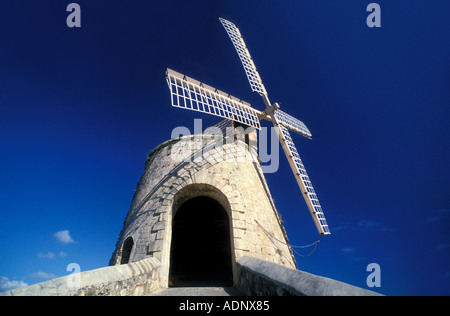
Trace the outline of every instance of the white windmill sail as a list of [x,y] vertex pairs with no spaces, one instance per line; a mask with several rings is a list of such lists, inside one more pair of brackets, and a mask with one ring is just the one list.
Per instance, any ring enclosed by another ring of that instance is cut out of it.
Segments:
[[256,67],[248,50],[241,34],[239,30],[234,23],[231,22],[220,17],[219,19],[227,32],[239,56],[245,71],[253,92],[257,92],[262,95],[267,95],[267,93]]
[[271,120],[275,126],[282,146],[301,191],[318,231],[320,235],[331,234],[319,201],[296,148],[288,131],[288,129],[300,134],[311,139],[311,133],[304,123],[280,110],[278,104],[271,104],[266,90],[241,34],[235,24],[220,17],[219,19],[227,32],[240,58],[253,91],[257,92],[261,95],[266,106],[265,115],[263,118]]
[[224,118],[230,119],[237,122],[260,129],[261,127],[258,116],[262,113],[252,108],[250,104],[212,87],[170,69],[166,69],[166,78],[171,94],[172,106],[200,112],[206,113]]
[[295,132],[308,138],[311,138],[312,136],[311,132],[309,130],[303,122],[278,109],[274,111],[274,114],[277,119],[279,124],[282,125],[288,129]]
[[330,231],[324,215],[323,211],[316,194],[309,177],[303,164],[299,154],[293,142],[288,129],[281,125],[279,125],[276,129],[282,145],[282,147],[287,157],[292,170],[299,186],[308,208],[315,223],[317,229],[321,235],[330,234]]

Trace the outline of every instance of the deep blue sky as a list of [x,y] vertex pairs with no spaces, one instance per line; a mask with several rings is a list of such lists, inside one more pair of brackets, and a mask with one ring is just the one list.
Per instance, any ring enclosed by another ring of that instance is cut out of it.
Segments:
[[[371,1],[351,0],[233,1],[76,1],[81,7],[82,28],[71,29],[66,26],[66,7],[71,1],[3,1],[0,5],[0,280],[3,284],[38,283],[47,277],[65,275],[67,263],[76,262],[85,270],[106,266],[112,253],[149,151],[170,137],[173,128],[183,125],[193,130],[193,118],[204,118],[204,126],[217,120],[203,115],[172,108],[164,75],[165,68],[169,67],[250,102],[257,108],[263,109],[260,98],[252,93],[231,42],[218,20],[219,15],[232,21],[240,28],[273,102],[282,102],[282,109],[305,122],[312,132],[314,140],[293,136],[325,212],[332,234],[323,239],[312,257],[296,259],[301,270],[333,278],[366,288],[367,264],[374,262],[381,266],[381,288],[376,290],[388,295],[450,294],[450,176],[449,167],[450,44],[449,1],[380,1],[382,28],[368,28],[366,7]],[[282,216],[292,245],[304,245],[316,240],[317,233],[285,158],[281,157],[280,171],[266,176],[277,207]],[[55,232],[68,230],[73,242],[56,238]]]

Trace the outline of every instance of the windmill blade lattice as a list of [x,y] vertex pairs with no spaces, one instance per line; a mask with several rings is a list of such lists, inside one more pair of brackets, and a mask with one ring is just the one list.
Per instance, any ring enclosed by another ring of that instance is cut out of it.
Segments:
[[298,152],[288,130],[283,126],[279,125],[276,129],[282,145],[282,147],[287,157],[292,170],[299,186],[317,229],[321,235],[331,234],[323,212],[323,211],[309,177]]
[[205,113],[229,119],[250,126],[260,129],[261,127],[259,118],[260,112],[252,108],[249,103],[238,99],[226,93],[170,69],[166,69],[166,78],[171,94],[172,106]]
[[248,50],[241,34],[239,30],[234,23],[231,22],[220,17],[219,19],[227,32],[239,56],[245,71],[253,92],[257,92],[262,95],[268,95],[262,81],[251,56]]
[[269,116],[277,131],[282,146],[309,210],[312,216],[320,235],[325,235],[330,233],[323,211],[299,155],[290,135],[288,129],[300,134],[311,139],[311,133],[304,123],[297,119],[280,110],[278,103],[271,104],[268,95],[248,49],[239,30],[235,24],[222,18],[218,18],[227,32],[240,58],[253,91],[260,94],[266,106],[265,114],[264,118],[269,120]]
[[288,129],[295,132],[308,138],[311,138],[312,136],[311,132],[309,130],[303,122],[282,111],[278,109],[274,111],[274,114],[277,119],[278,123]]

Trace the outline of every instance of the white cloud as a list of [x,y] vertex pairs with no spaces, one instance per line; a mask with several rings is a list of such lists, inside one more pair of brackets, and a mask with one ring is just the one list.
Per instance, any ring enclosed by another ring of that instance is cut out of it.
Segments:
[[345,254],[349,254],[356,253],[354,252],[358,249],[354,248],[343,248],[339,250],[342,252],[340,253]]
[[44,280],[56,278],[56,275],[51,273],[41,272],[43,271],[39,271],[35,273],[30,275],[31,277],[39,279],[44,279]]
[[54,236],[58,241],[59,242],[68,244],[69,243],[76,243],[76,241],[74,241],[70,235],[70,231],[68,230],[63,230],[55,233]]
[[39,253],[36,255],[40,258],[54,259],[56,255],[52,252],[47,252],[49,253]]
[[394,231],[393,229],[385,227],[382,223],[376,222],[372,220],[367,220],[363,219],[358,222],[357,225],[358,228],[363,231],[375,231],[390,232]]
[[433,247],[437,250],[442,250],[450,248],[450,244],[448,243],[443,243],[435,245],[435,247]]
[[337,231],[346,230],[348,229],[348,226],[346,225],[342,225],[340,226],[334,226],[332,227],[333,233]]
[[371,220],[366,220],[362,219],[364,220],[360,220],[357,224],[358,227],[364,230],[374,230],[379,228],[382,227],[382,224]]
[[450,209],[446,208],[443,208],[433,212],[433,216],[428,217],[426,220],[427,223],[432,223],[440,221],[446,221],[449,219],[450,213]]
[[13,280],[9,280],[8,277],[6,277],[0,276],[0,292],[7,291],[22,287],[27,286],[28,286],[28,284],[22,281]]
[[66,258],[68,255],[67,253],[60,251],[56,256],[56,254],[52,252],[43,253],[39,253],[36,255],[40,258],[53,259],[57,257],[58,256],[62,258]]

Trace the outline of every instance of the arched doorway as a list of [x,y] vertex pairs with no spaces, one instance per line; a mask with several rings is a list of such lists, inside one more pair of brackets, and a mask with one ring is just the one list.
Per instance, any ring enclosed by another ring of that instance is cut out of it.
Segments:
[[230,236],[230,227],[228,215],[220,203],[210,197],[202,196],[197,196],[186,201],[177,210],[172,223],[172,236],[170,261],[169,286],[232,286],[232,266]]

